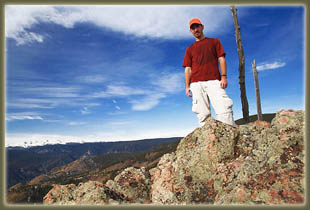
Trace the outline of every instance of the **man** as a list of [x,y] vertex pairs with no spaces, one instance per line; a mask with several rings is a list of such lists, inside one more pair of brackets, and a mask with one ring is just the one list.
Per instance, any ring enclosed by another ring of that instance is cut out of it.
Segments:
[[[192,111],[197,114],[200,126],[204,125],[206,119],[211,115],[210,104],[210,100],[219,121],[235,126],[236,125],[234,121],[232,108],[233,102],[227,95],[225,89],[228,85],[227,80],[225,54],[225,52],[219,40],[215,38],[209,38],[205,37],[203,32],[204,26],[199,19],[195,18],[189,21],[190,31],[197,41],[187,48],[182,66],[185,67],[185,88],[187,97],[192,97]],[[221,72],[219,72],[219,64],[220,68]]]

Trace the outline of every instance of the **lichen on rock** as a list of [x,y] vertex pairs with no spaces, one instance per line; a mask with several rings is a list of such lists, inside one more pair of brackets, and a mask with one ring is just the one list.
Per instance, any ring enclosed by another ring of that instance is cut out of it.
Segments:
[[129,167],[123,171],[118,175],[114,178],[114,181],[110,180],[106,183],[106,185],[110,190],[122,195],[123,195],[126,200],[131,203],[150,203],[150,176],[149,172],[144,169],[146,168],[143,168],[137,169],[133,167]]
[[[302,111],[284,110],[279,110],[270,125],[265,127],[257,132],[250,133],[251,140],[247,142],[253,142],[252,151],[244,152],[240,155],[247,155],[239,170],[233,171],[238,174],[235,179],[222,189],[217,196],[215,204],[274,204],[278,205],[283,204],[302,204],[304,201],[304,185],[302,184],[304,179],[304,143],[303,139],[304,131],[304,114]],[[238,194],[241,188],[248,193]],[[237,159],[231,162],[235,162],[239,159]],[[241,197],[244,199],[237,199]]]

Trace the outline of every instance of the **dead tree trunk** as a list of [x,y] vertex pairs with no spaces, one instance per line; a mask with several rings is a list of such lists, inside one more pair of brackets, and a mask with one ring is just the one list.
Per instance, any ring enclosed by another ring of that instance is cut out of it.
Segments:
[[237,10],[235,6],[231,6],[231,9],[234,23],[235,27],[235,32],[237,47],[239,58],[239,81],[241,94],[241,98],[243,117],[244,120],[247,124],[249,121],[249,114],[248,103],[246,95],[245,78],[245,58],[243,48],[241,41],[240,27],[238,23],[237,14]]
[[256,69],[256,61],[254,58],[254,61],[252,63],[252,68],[254,76],[255,87],[256,95],[257,108],[257,112],[258,120],[263,120],[261,108],[261,102],[260,97],[259,84],[258,77],[258,73]]

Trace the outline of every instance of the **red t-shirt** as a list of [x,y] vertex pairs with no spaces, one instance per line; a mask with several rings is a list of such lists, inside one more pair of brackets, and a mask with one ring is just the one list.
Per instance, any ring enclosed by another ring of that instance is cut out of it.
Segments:
[[190,81],[190,83],[201,81],[216,80],[220,80],[220,75],[218,63],[218,58],[224,56],[225,56],[225,52],[220,41],[215,38],[206,38],[200,41],[197,41],[187,48],[182,66],[185,67],[191,67],[192,71]]

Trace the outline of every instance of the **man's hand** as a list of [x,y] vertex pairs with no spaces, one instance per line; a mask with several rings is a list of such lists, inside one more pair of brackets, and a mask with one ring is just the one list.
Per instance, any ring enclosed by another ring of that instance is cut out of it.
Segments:
[[220,65],[221,73],[222,77],[221,75],[221,82],[220,80],[221,88],[225,89],[226,88],[227,88],[228,83],[227,85],[226,69],[226,61],[224,56],[220,57],[218,59]]
[[226,77],[222,77],[220,82],[221,86],[223,89],[227,88],[228,85]]
[[188,97],[192,97],[191,91],[190,88],[186,88],[186,94]]

